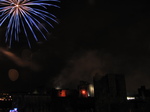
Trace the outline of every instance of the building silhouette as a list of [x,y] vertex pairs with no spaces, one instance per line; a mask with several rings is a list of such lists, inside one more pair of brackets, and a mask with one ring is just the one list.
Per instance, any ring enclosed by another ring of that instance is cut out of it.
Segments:
[[[93,79],[93,84],[91,84],[85,81],[80,81],[79,86],[78,84],[77,89],[63,89],[52,88],[42,92],[42,90],[37,90],[32,92],[22,93],[1,93],[0,96],[0,112],[7,112],[8,110],[12,110],[12,112],[14,112],[14,109],[17,109],[18,112],[150,112],[150,90],[145,88],[145,86],[140,86],[142,87],[138,89],[138,94],[131,96],[127,97],[126,90],[125,76],[122,74],[105,74],[107,75],[99,76],[94,76]],[[94,87],[93,89],[93,85],[94,83]]]
[[94,77],[94,83],[95,105],[95,112],[125,112],[125,108],[126,98],[127,97],[126,92],[126,86],[125,79],[124,75],[120,74],[108,74],[100,78]]

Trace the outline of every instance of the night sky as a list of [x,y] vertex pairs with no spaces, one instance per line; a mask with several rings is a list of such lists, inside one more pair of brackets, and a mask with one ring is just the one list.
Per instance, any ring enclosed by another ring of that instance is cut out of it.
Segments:
[[[0,29],[1,37],[0,41],[1,45],[0,52],[0,90],[5,91],[27,91],[34,88],[49,88],[54,87],[71,88],[75,88],[81,79],[92,83],[92,77],[97,74],[102,76],[108,73],[125,74],[126,80],[127,92],[132,93],[137,92],[137,90],[140,86],[144,85],[148,88],[150,88],[150,19],[150,13],[149,4],[144,1],[139,2],[137,1],[122,1],[122,2],[102,0],[63,0],[60,4],[61,9],[53,9],[54,14],[58,17],[59,24],[54,24],[55,28],[51,30],[47,41],[32,42],[32,48],[29,48],[24,41],[17,43],[14,42],[12,47],[8,48],[6,44],[3,41],[3,28]],[[8,76],[9,69],[16,69],[20,75],[16,81],[11,81]]]

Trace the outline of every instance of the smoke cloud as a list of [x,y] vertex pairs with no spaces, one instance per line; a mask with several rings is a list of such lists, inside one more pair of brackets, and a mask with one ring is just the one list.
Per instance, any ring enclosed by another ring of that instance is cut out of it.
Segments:
[[150,84],[149,79],[150,81],[150,77],[148,74],[150,69],[146,68],[150,60],[148,59],[142,60],[144,59],[140,57],[136,57],[136,58],[130,54],[119,54],[117,55],[106,52],[101,52],[97,50],[89,50],[87,51],[81,51],[74,54],[70,60],[68,60],[66,67],[62,70],[58,76],[59,77],[55,77],[54,82],[54,87],[65,88],[76,88],[79,83],[79,81],[86,81],[92,83],[93,81],[93,76],[97,75],[97,76],[101,77],[107,74],[107,73],[124,74],[126,79],[126,84],[127,92],[130,93],[137,93],[137,89],[141,86],[144,85],[148,88],[150,88]]
[[92,82],[93,80],[93,76],[97,74],[102,75],[106,74],[109,70],[109,66],[111,62],[111,58],[110,54],[104,54],[100,53],[95,50],[94,51],[90,50],[92,51],[83,51],[74,55],[68,62],[66,66],[61,72],[58,77],[55,78],[54,85],[56,87],[76,87],[80,80],[81,81],[85,81]]

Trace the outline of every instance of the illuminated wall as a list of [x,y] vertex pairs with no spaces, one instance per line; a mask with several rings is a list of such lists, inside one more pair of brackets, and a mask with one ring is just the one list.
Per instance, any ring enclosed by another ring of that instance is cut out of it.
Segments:
[[67,90],[58,90],[58,96],[61,97],[66,97],[67,95]]

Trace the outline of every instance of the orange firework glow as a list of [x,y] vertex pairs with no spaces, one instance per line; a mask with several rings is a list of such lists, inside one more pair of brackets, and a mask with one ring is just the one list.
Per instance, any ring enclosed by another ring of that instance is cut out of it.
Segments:
[[85,89],[81,89],[80,92],[81,96],[84,97],[88,97],[88,93]]
[[58,92],[58,96],[61,97],[66,97],[67,93],[67,90],[61,90]]

